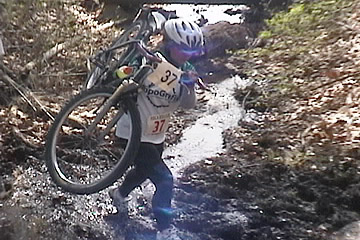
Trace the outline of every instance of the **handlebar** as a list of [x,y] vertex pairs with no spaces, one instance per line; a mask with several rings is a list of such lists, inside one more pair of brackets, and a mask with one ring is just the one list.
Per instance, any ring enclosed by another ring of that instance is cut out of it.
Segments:
[[[162,62],[162,59],[151,52],[143,45],[141,40],[131,40],[123,43],[114,47],[105,50],[109,52],[122,47],[128,44],[135,44],[136,49],[138,50],[140,54],[150,61],[159,63]],[[197,78],[196,82],[199,87],[204,90],[210,91],[210,90],[205,84],[201,77],[197,76]]]
[[146,58],[153,62],[158,62],[158,63],[162,62],[162,59],[158,57],[154,54],[150,52],[142,45],[140,41],[139,40],[136,44],[136,47],[139,51],[141,55],[142,55]]
[[135,44],[136,49],[138,50],[141,55],[150,60],[154,62],[161,62],[162,60],[158,57],[152,53],[144,47],[141,40],[135,39],[136,40],[131,40],[124,42],[123,43],[105,50],[105,52],[110,52],[129,44]]

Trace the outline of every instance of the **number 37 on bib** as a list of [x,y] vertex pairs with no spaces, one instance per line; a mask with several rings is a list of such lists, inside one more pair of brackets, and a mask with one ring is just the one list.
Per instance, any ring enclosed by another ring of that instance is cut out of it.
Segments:
[[170,118],[170,113],[165,113],[167,114],[153,115],[148,118],[147,125],[147,134],[150,135],[154,135],[158,134],[163,133],[167,130],[169,124]]

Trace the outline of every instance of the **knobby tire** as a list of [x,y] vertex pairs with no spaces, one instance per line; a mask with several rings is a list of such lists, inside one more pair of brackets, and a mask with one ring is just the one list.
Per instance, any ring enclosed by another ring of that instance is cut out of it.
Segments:
[[[89,126],[94,120],[104,103],[112,94],[115,89],[108,87],[102,87],[83,91],[67,103],[57,116],[47,135],[45,150],[45,161],[51,177],[56,184],[66,191],[78,194],[89,194],[97,192],[111,185],[124,174],[136,155],[140,143],[141,131],[140,114],[132,97],[124,97],[107,111],[105,116],[95,125],[95,129],[91,132],[88,132]],[[110,128],[110,131],[99,140],[99,134],[104,132],[108,124],[114,117],[119,112],[127,115],[130,119],[131,126],[129,126],[130,132],[128,141],[124,141],[120,144],[115,137],[116,124]]]

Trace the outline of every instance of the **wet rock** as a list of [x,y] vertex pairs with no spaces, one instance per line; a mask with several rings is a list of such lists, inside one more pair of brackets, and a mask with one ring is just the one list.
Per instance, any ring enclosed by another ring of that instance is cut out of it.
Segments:
[[330,198],[326,196],[322,196],[322,198],[321,198],[316,202],[315,206],[315,210],[317,214],[327,216],[331,215],[335,212],[334,207],[329,200]]
[[341,198],[342,202],[346,204],[348,207],[350,209],[354,211],[359,212],[360,210],[360,184],[355,184],[344,191],[341,195]]
[[177,189],[175,193],[176,199],[177,202],[181,202],[182,203],[178,203],[182,206],[186,206],[186,204],[189,204],[198,206],[212,212],[215,212],[219,210],[219,203],[217,199],[208,195],[194,192],[188,193],[180,189]]
[[12,184],[10,182],[6,181],[5,182],[1,176],[0,177],[0,200],[4,199],[8,197],[9,197],[9,196],[11,192]]
[[360,238],[360,221],[357,221],[347,225],[341,229],[337,232],[336,232],[331,236],[330,240],[359,240]]
[[192,204],[187,211],[191,214],[183,215],[181,221],[177,222],[178,226],[187,230],[194,233],[204,233],[211,236],[229,240],[236,239],[243,234],[244,230],[244,225],[247,225],[243,218],[241,213],[237,212],[216,212],[208,211],[205,209],[201,209],[194,207]]
[[312,202],[316,200],[317,199],[317,195],[314,190],[314,189],[309,188],[307,185],[303,184],[300,183],[298,187],[297,185],[298,195],[299,197],[305,201]]
[[250,46],[256,36],[257,29],[252,26],[245,24],[231,24],[228,22],[223,21],[215,24],[210,24],[203,27],[203,30],[206,43],[207,51],[207,57],[217,57],[226,55],[226,50],[233,50],[237,49],[246,48]]
[[107,237],[102,234],[101,231],[96,231],[98,230],[93,228],[95,227],[81,223],[76,223],[76,224],[72,226],[73,231],[77,234],[76,235],[80,237],[80,238],[96,240],[106,239]]

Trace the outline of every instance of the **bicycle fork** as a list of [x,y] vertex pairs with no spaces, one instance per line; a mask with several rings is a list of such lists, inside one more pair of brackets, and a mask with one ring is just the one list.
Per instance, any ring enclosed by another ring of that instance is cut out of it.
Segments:
[[[131,80],[127,81],[124,81],[106,101],[100,109],[95,119],[90,125],[85,133],[85,135],[90,135],[90,133],[94,130],[96,126],[106,114],[112,106],[114,106],[118,101],[121,95],[125,93],[125,92],[132,91],[138,89],[139,85],[135,82]],[[114,118],[107,124],[105,129],[104,130],[97,138],[98,142],[101,143],[105,136],[109,133],[111,129],[117,122],[125,112],[123,108],[119,109]]]
[[[127,92],[132,92],[136,91],[141,90],[141,83],[153,70],[152,66],[146,64],[141,67],[137,72],[133,78],[122,82],[112,95],[106,101],[100,109],[93,123],[90,125],[85,134],[88,136],[94,130],[96,126],[109,110],[113,106],[117,103],[121,96],[122,95]],[[98,136],[97,140],[100,144],[104,138],[110,131],[113,126],[114,126],[124,113],[124,109],[119,109],[116,115],[110,122],[106,127],[102,133]],[[139,81],[137,82],[131,79],[138,79]]]

